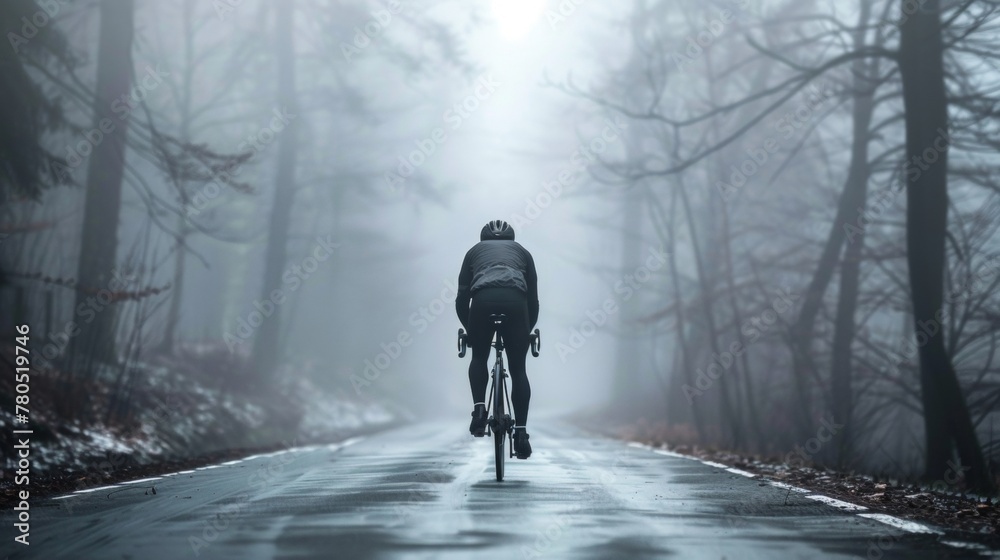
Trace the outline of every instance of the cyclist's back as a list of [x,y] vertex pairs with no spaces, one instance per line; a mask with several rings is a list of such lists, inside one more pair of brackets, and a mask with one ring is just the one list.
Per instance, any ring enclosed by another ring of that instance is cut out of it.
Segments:
[[530,398],[530,387],[526,374],[526,357],[529,345],[529,333],[537,321],[538,313],[537,278],[532,255],[514,240],[514,231],[506,222],[495,220],[483,227],[480,241],[467,252],[459,276],[456,309],[459,318],[469,335],[472,357],[469,369],[469,377],[474,403],[473,419],[469,432],[478,437],[484,435],[486,422],[485,396],[488,382],[488,360],[495,327],[491,314],[505,314],[501,330],[508,359],[512,383],[511,398],[515,415],[515,451],[519,458],[527,458],[531,453],[525,429]]

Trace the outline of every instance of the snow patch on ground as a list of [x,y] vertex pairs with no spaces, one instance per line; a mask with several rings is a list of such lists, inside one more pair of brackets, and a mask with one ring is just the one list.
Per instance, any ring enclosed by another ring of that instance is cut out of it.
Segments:
[[[222,450],[299,445],[341,436],[345,433],[394,421],[394,414],[380,402],[359,399],[356,395],[326,390],[312,381],[317,374],[307,366],[282,368],[270,386],[251,392],[245,367],[222,347],[205,343],[185,346],[175,355],[132,364],[134,381],[128,392],[130,408],[111,424],[106,422],[107,410],[113,409],[111,396],[118,371],[107,370],[107,377],[79,382],[75,389],[86,391],[89,401],[94,402],[92,420],[86,425],[61,418],[56,399],[33,393],[31,418],[32,472],[51,475],[63,471],[86,472],[93,485],[100,485],[101,475],[129,463],[150,464],[160,459],[183,459]],[[15,426],[12,412],[0,408],[0,443],[11,448],[10,435]],[[58,372],[48,379],[40,372],[32,377],[38,388],[59,386]],[[15,457],[5,453],[1,463],[4,469],[12,469]]]

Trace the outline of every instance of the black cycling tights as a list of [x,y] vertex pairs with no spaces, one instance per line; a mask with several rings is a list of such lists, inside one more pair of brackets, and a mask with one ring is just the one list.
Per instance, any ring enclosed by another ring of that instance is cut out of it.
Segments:
[[511,376],[511,397],[516,426],[526,426],[531,391],[526,372],[526,357],[529,346],[528,306],[525,293],[513,288],[483,288],[473,296],[469,316],[469,339],[472,350],[472,357],[469,369],[469,377],[474,403],[485,402],[489,378],[488,362],[491,354],[491,343],[495,329],[490,314],[504,314],[501,334],[507,359],[507,366]]

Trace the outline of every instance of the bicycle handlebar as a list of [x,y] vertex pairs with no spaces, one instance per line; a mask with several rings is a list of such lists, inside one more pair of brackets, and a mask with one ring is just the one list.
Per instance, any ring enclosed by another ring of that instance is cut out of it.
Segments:
[[458,357],[462,358],[466,355],[467,343],[467,335],[463,328],[458,328]]
[[[458,328],[458,335],[457,345],[458,349],[458,357],[462,358],[466,355],[468,340],[468,335],[463,328]],[[533,357],[538,357],[539,355],[541,345],[540,330],[536,328],[529,336],[531,353],[532,353]]]

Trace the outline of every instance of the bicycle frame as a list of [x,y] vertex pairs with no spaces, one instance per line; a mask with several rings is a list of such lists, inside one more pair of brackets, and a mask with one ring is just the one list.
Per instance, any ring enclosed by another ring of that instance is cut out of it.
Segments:
[[[509,456],[514,458],[512,404],[506,384],[508,375],[504,365],[503,355],[504,347],[501,331],[502,322],[506,315],[502,314],[491,315],[495,328],[495,336],[491,344],[496,350],[496,360],[492,370],[487,409],[488,420],[487,427],[494,437],[495,449],[496,475],[498,481],[502,481],[504,475],[505,443],[510,443]],[[458,331],[458,357],[465,357],[469,337],[461,327]],[[530,349],[533,356],[538,357],[541,343],[539,330],[535,329],[530,336]]]
[[504,347],[500,328],[503,316],[493,320],[496,327],[495,340],[491,343],[496,352],[496,360],[491,373],[490,399],[488,403],[487,414],[493,412],[488,425],[494,431],[504,435],[510,446],[509,457],[513,457],[513,445],[512,441],[513,423],[511,419],[512,405],[507,388],[506,380],[508,375],[504,365],[503,353]]

